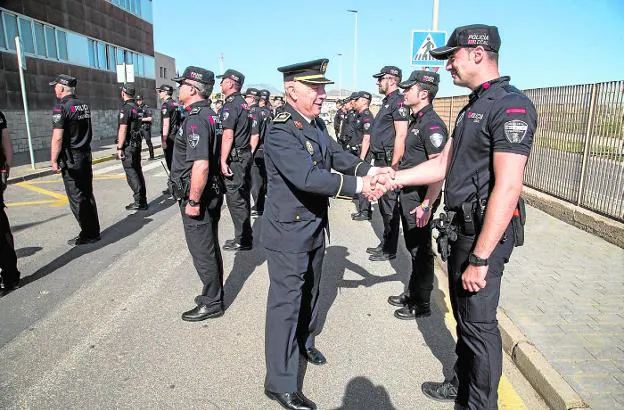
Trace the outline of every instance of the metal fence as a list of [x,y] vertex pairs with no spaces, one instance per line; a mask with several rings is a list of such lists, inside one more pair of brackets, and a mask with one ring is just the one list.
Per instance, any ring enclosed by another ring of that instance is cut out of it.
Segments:
[[[612,218],[624,221],[624,81],[534,89],[523,91],[534,103],[538,113],[538,125],[525,175],[525,184],[531,187]],[[433,106],[452,131],[457,114],[469,100],[467,96],[436,98]]]

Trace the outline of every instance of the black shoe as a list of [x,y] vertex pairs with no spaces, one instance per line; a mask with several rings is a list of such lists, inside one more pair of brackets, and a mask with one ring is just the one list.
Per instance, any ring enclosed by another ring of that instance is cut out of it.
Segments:
[[388,303],[394,306],[399,307],[403,307],[407,305],[409,301],[408,297],[405,293],[401,293],[400,295],[388,297]]
[[148,161],[152,161],[156,159],[156,158],[152,156],[153,157],[149,157],[148,160]]
[[4,296],[17,289],[20,287],[19,283],[19,279],[17,279],[17,281],[9,283],[2,282],[0,285],[0,296]]
[[253,249],[251,244],[241,244],[237,242],[230,242],[232,243],[227,243],[223,245],[223,250],[230,251],[244,251]]
[[162,191],[162,194],[167,195],[171,195],[170,191],[168,190],[170,189],[166,189]]
[[366,253],[371,254],[375,254],[381,252],[383,248],[383,245],[381,244],[377,245],[379,246],[374,247],[370,247],[366,248]]
[[443,382],[427,382],[423,383],[421,388],[423,393],[428,397],[434,400],[445,402],[451,402],[455,401],[457,397],[458,387],[449,381],[445,381]]
[[352,215],[352,220],[357,221],[370,221],[372,218],[370,213],[365,211],[363,211]]
[[315,410],[317,405],[302,394],[304,393],[298,392],[276,393],[265,390],[265,395],[271,399],[277,401],[283,408],[293,410]]
[[67,241],[68,246],[69,245],[79,245],[90,244],[98,242],[101,238],[100,235],[98,235],[94,237],[89,238],[78,235],[78,236]]
[[369,256],[369,260],[372,261],[386,261],[397,258],[395,253],[389,254],[391,253],[383,252],[383,251],[378,253],[372,254]]
[[200,321],[211,318],[216,318],[221,316],[225,313],[222,307],[209,307],[205,305],[199,305],[194,308],[182,314],[182,320],[189,321],[193,322]]
[[351,215],[350,215],[352,219],[358,215],[360,214],[359,210],[358,212],[351,213]]
[[304,355],[308,362],[309,362],[315,365],[322,365],[326,363],[327,361],[323,354],[317,349],[314,347],[310,347],[312,348],[306,348]]
[[419,305],[413,305],[405,306],[399,309],[394,312],[394,316],[399,319],[404,320],[408,320],[415,319],[419,317],[427,317],[431,316],[430,303],[424,303]]
[[127,210],[146,210],[149,208],[148,207],[147,203],[142,203],[134,202],[129,204],[124,208]]

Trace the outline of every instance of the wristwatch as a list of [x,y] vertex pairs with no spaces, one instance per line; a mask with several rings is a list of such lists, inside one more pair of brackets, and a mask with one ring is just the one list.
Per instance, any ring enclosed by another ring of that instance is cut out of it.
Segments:
[[477,256],[473,253],[471,252],[468,259],[469,264],[480,267],[483,266],[488,266],[488,259],[484,259]]
[[200,205],[200,203],[191,199],[190,200],[189,198],[188,203],[191,207],[194,207]]

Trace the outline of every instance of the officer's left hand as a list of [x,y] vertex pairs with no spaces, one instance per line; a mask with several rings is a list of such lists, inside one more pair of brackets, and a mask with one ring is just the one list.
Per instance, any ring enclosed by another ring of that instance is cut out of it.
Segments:
[[486,282],[485,278],[488,270],[488,266],[476,266],[469,264],[465,270],[462,275],[462,285],[465,290],[471,292],[475,293],[482,289],[486,286]]
[[116,154],[117,158],[117,159],[122,160],[125,158],[125,155],[123,150],[117,150]]
[[196,217],[200,215],[200,207],[199,205],[193,206],[187,203],[185,207],[185,214],[190,217]]
[[415,214],[416,218],[416,226],[420,228],[426,226],[430,218],[431,214],[430,210],[426,210],[420,206],[419,206],[410,211],[410,214]]
[[388,174],[388,176],[392,179],[394,179],[396,171],[391,167],[379,167],[376,171],[376,175]]
[[50,163],[52,171],[52,172],[56,174],[60,172],[60,169],[58,163],[55,161],[51,161]]

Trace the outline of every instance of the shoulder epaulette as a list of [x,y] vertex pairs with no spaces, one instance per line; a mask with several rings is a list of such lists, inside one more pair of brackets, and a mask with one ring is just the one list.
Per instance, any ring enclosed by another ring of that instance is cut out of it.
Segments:
[[199,113],[201,111],[201,107],[194,107],[194,109],[193,107],[189,113],[189,115],[193,115]]
[[285,123],[291,116],[291,114],[287,112],[283,112],[279,114],[273,119],[274,124],[275,123]]
[[230,96],[226,98],[226,102],[230,102],[234,101],[234,96]]

